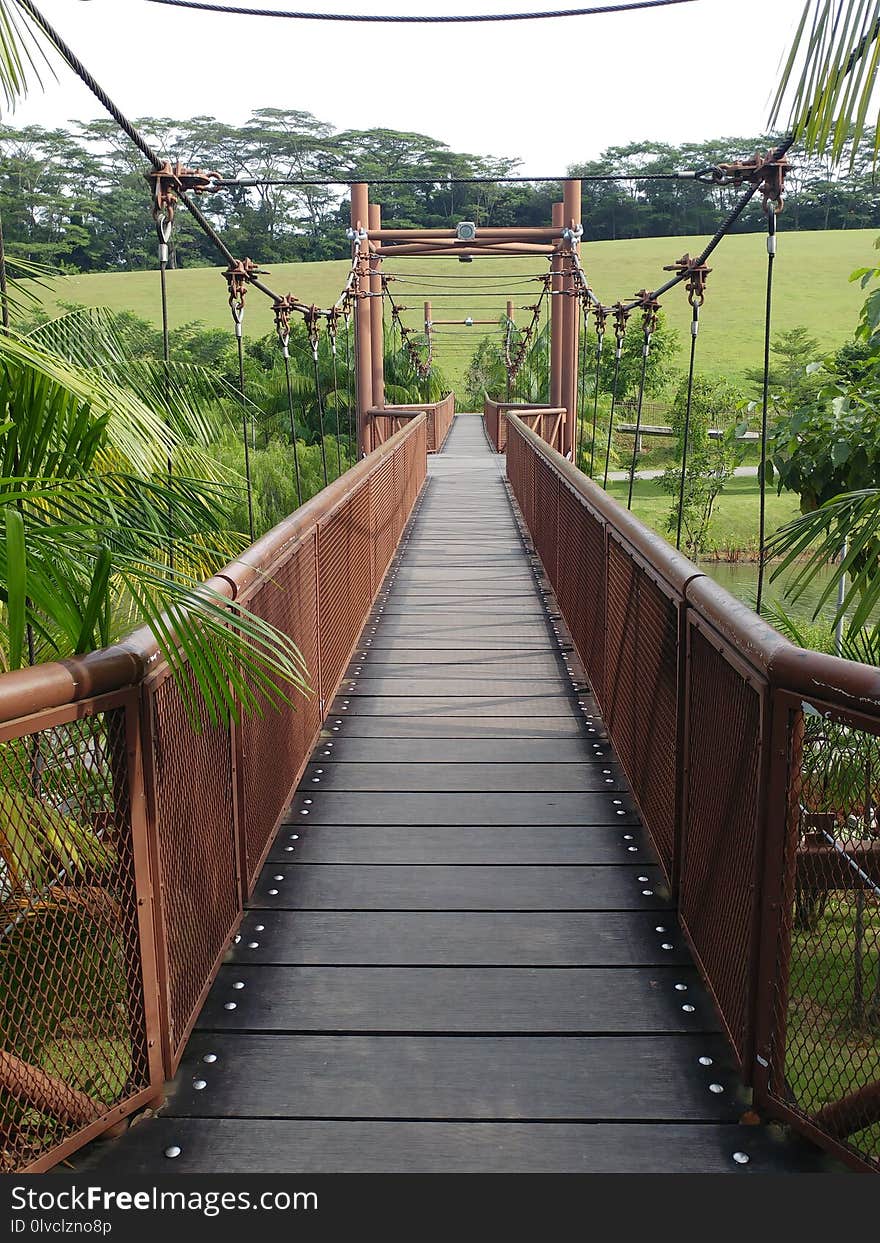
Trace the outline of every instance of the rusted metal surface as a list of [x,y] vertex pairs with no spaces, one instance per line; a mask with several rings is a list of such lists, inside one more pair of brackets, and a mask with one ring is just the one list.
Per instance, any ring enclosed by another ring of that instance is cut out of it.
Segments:
[[240,601],[295,640],[308,666],[313,694],[287,707],[229,725],[194,722],[149,630],[141,630],[105,651],[0,677],[0,1080],[0,1170],[45,1169],[161,1094],[163,1080],[172,1077],[185,1042],[241,918],[242,906],[279,820],[307,762],[321,723],[426,476],[426,418],[415,412],[406,427],[228,565],[209,584],[231,601]]
[[455,393],[450,393],[437,402],[431,403],[386,406],[382,408],[374,407],[366,412],[370,441],[374,450],[384,443],[394,434],[420,413],[427,415],[426,431],[427,437],[427,452],[432,453],[441,451],[451,429],[455,413]]
[[130,778],[141,770],[136,697],[130,692],[95,700],[85,717],[76,706],[44,712],[6,731],[0,747],[0,1148],[0,1170],[44,1169],[54,1153],[68,1150],[75,1136],[111,1127],[160,1090],[162,1077],[157,1048],[150,1045],[158,1036],[155,973],[143,839],[136,840],[137,795]]
[[[611,737],[679,907],[680,920],[758,1109],[783,1119],[857,1168],[880,1171],[880,752],[880,670],[796,647],[716,584],[581,474],[511,410],[506,416],[508,477],[600,706]],[[499,410],[487,407],[486,420],[491,436]]]
[[497,452],[504,452],[507,446],[506,414],[511,411],[518,416],[547,443],[560,452],[564,452],[564,430],[567,423],[567,411],[563,407],[511,402],[496,402],[486,395],[484,399],[484,420],[487,436]]

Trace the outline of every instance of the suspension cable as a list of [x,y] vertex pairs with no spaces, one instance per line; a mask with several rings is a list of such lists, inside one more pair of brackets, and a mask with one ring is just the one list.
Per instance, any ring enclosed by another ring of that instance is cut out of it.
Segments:
[[337,365],[337,342],[338,312],[334,312],[327,320],[327,332],[330,345],[332,362],[333,394],[337,460],[337,478],[342,474],[341,439],[339,412],[338,370]]
[[603,488],[607,488],[615,408],[616,404],[621,360],[628,318],[631,312],[623,303],[618,302],[612,309],[614,320],[615,348],[615,358],[612,388],[612,395],[608,426],[603,481]]
[[346,350],[347,413],[348,449],[347,459],[354,463],[356,459],[356,452],[354,441],[352,390],[351,335],[351,313],[347,303],[344,310]]
[[250,540],[253,544],[255,536],[252,483],[248,431],[249,415],[245,390],[244,356],[243,349],[243,320],[248,283],[246,278],[237,267],[231,267],[224,274],[228,283],[229,293],[228,300],[233,320],[237,344],[238,364],[238,387],[242,410],[242,429],[247,495],[248,525]]
[[607,315],[607,309],[600,304],[596,304],[593,308],[595,327],[597,340],[594,394],[594,408],[593,412],[590,454],[590,479],[594,476],[599,394],[601,366]]
[[320,313],[317,307],[313,307],[305,319],[306,326],[312,350],[313,368],[319,426],[320,446],[324,486],[326,487],[329,481],[325,441],[324,414],[323,399],[319,367],[319,340],[318,325]]
[[770,346],[772,315],[772,293],[774,260],[777,252],[777,215],[782,203],[770,202],[767,213],[768,231],[766,242],[768,259],[767,264],[764,339],[760,457],[759,480],[759,554],[756,599],[756,613],[761,614],[765,568],[767,452],[769,392]]
[[273,306],[276,331],[281,349],[285,374],[291,441],[294,456],[295,482],[297,497],[297,504],[300,508],[303,502],[301,476],[295,418],[295,409],[292,386],[289,354],[291,307],[289,297],[276,302]]
[[579,296],[577,302],[577,308],[581,318],[580,334],[581,338],[581,346],[579,354],[578,406],[577,432],[575,454],[575,464],[580,470],[583,451],[584,421],[583,413],[585,404],[586,388],[585,380],[586,368],[588,313],[588,307]]
[[629,2],[570,9],[512,13],[451,15],[447,14],[419,15],[407,14],[389,15],[292,11],[284,9],[265,9],[209,2],[209,0],[146,0],[146,2],[173,7],[227,15],[366,24],[460,24],[514,22],[592,16],[666,7],[694,1],[692,0],[633,0]]
[[632,460],[630,473],[627,504],[627,509],[631,510],[636,469],[640,446],[641,423],[648,362],[650,354],[652,337],[657,327],[660,304],[648,291],[644,290],[641,293],[641,303],[643,310],[643,339],[642,362]]

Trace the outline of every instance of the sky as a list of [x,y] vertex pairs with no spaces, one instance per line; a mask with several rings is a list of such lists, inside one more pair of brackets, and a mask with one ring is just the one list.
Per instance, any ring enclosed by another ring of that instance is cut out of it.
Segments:
[[[243,122],[253,108],[269,107],[305,110],[340,129],[387,127],[423,132],[459,151],[518,158],[527,175],[555,175],[611,146],[649,138],[672,143],[761,132],[766,126],[777,73],[803,7],[803,0],[699,0],[663,9],[577,18],[465,26],[366,26],[209,14],[167,8],[139,0],[36,0],[39,5],[123,111],[131,116],[215,116],[230,123]],[[103,115],[99,104],[62,63],[55,82],[48,74],[6,121],[54,126]],[[411,0],[371,0],[370,12],[476,13],[567,7],[564,0]],[[359,0],[290,0],[289,8],[329,12],[357,11]],[[289,0],[266,0],[267,7],[285,7]]]

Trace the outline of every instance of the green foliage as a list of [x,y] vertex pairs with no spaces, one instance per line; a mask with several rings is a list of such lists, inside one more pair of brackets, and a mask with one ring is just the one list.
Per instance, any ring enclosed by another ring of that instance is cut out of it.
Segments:
[[[672,378],[679,340],[677,331],[669,326],[666,314],[660,311],[656,331],[652,334],[645,378],[645,395],[650,398],[661,395]],[[641,380],[644,338],[640,314],[635,311],[630,319],[624,339],[620,363],[617,390],[618,401],[623,401],[638,393]],[[600,391],[610,395],[613,390],[615,362],[612,334],[607,330],[600,371]]]
[[[705,375],[694,374],[686,454],[686,466],[681,519],[685,550],[696,561],[705,550],[708,532],[716,502],[745,456],[744,442],[737,437],[743,427],[730,424],[724,428],[722,438],[714,441],[709,438],[709,429],[724,422],[724,417],[743,405],[742,395],[728,383]],[[688,384],[685,378],[678,387],[672,409],[672,425],[676,438],[678,462],[685,453],[685,424],[687,413]],[[660,480],[661,488],[675,500],[666,520],[667,533],[677,532],[681,476],[680,466],[668,466]]]
[[[802,324],[778,333],[773,337],[770,348],[769,393],[774,403],[788,409],[802,405],[814,397],[819,384],[815,365],[821,356],[820,343]],[[751,368],[746,371],[746,376],[753,386],[757,397],[763,393],[763,368]]]

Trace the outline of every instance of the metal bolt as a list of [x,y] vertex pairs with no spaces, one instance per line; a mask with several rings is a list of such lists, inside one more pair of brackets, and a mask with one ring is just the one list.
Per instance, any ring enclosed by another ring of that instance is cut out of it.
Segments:
[[289,846],[285,848],[285,852],[289,853],[294,852],[295,848],[293,846]]
[[675,987],[676,991],[681,991],[679,992],[687,991],[688,985],[681,983],[676,983],[674,987]]
[[623,836],[623,840],[626,841],[632,841],[633,839],[633,835],[631,834],[624,834]]
[[270,889],[268,892],[270,897],[271,896],[277,896],[279,891],[276,889]]
[[228,1011],[232,1011],[237,1008],[237,1004],[233,1002],[228,1002],[224,1004],[224,1009]]
[[704,1055],[699,1058],[698,1061],[701,1066],[708,1067],[713,1065],[713,1059],[710,1057]]
[[239,943],[241,939],[241,935],[240,934],[236,934],[233,939],[233,944],[237,944]]
[[164,1150],[165,1157],[169,1159],[175,1159],[181,1155],[182,1150],[179,1146],[173,1145]]
[[254,931],[261,932],[265,930],[265,926],[261,924],[256,926]]
[[724,1088],[722,1084],[716,1083],[711,1083],[709,1086],[709,1090],[714,1094],[721,1094],[724,1092]]
[[295,840],[299,840],[299,835],[297,834],[291,834],[290,836],[290,840],[295,841]]
[[627,851],[630,852],[636,852],[638,851],[638,847],[634,846],[630,845],[632,846],[627,847]]
[[681,1008],[684,1012],[688,1013],[692,1013],[695,1011],[695,1007],[690,1004],[684,1004]]
[[303,802],[307,805],[312,805],[314,800],[310,798],[306,798]]
[[625,816],[626,814],[625,810],[619,809],[615,813],[619,816]]
[[648,883],[649,877],[645,875],[641,875],[637,878],[640,883]]
[[665,942],[661,944],[661,949],[665,951],[672,951],[674,947],[671,943]]
[[241,990],[245,987],[245,983],[242,981],[237,981],[232,984],[233,989],[237,990]]
[[741,1151],[733,1152],[733,1159],[735,1163],[743,1165],[749,1163],[750,1158],[748,1154]]
[[655,932],[662,934],[668,930],[663,926],[655,926]]
[[207,1064],[214,1064],[218,1060],[216,1054],[212,1053],[208,1053],[203,1056],[202,1061]]
[[197,1079],[193,1081],[193,1085],[194,1090],[199,1091],[204,1090],[207,1086],[207,1082],[203,1079]]
[[260,943],[256,941],[248,942],[248,947],[252,949],[258,948]]
[[276,881],[283,881],[284,879],[284,875],[282,874],[277,874],[272,877]]

